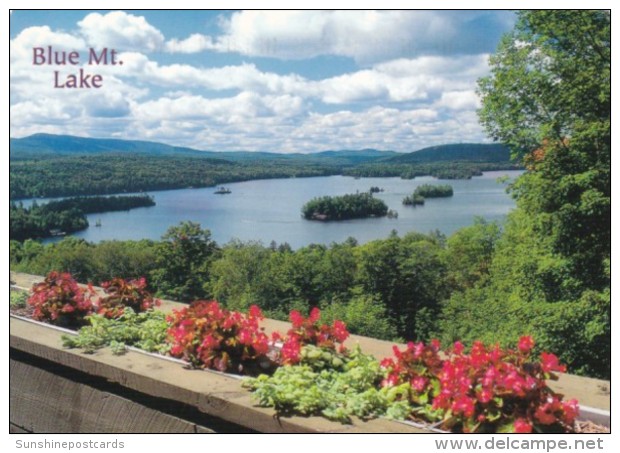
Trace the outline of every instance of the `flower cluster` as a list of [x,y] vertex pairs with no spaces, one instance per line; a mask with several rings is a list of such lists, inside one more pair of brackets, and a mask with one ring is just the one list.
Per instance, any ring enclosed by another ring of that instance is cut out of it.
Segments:
[[44,281],[33,286],[31,295],[28,300],[28,304],[32,306],[34,319],[70,327],[83,325],[85,317],[93,312],[93,304],[91,300],[92,293],[82,289],[69,273],[61,273],[53,271],[47,275]]
[[520,433],[558,431],[566,432],[571,430],[578,412],[578,406],[575,400],[565,401],[547,386],[546,379],[558,379],[554,372],[566,371],[554,354],[542,353],[538,361],[531,354],[534,343],[531,337],[525,336],[520,339],[516,350],[505,350],[497,346],[487,348],[480,342],[474,342],[469,354],[465,354],[463,345],[457,341],[441,360],[438,342],[425,347],[422,343],[409,344],[406,351],[395,350],[395,359],[386,359],[381,365],[388,371],[383,386],[391,386],[409,382],[411,389],[411,402],[422,407],[416,414],[432,420],[442,420],[444,428],[466,432],[516,432]]
[[438,375],[443,362],[439,355],[439,342],[434,341],[427,345],[421,342],[417,343],[409,342],[404,350],[400,350],[397,346],[393,346],[394,358],[386,358],[380,364],[386,371],[386,376],[382,383],[383,387],[396,386],[408,382],[411,387],[410,398],[412,402],[418,405],[426,404],[437,392]]
[[146,289],[147,285],[145,278],[141,278],[127,281],[121,278],[115,278],[110,281],[102,283],[101,285],[106,295],[98,299],[97,306],[97,313],[111,319],[122,316],[126,307],[132,308],[135,313],[143,312],[153,308],[161,303],[158,300],[154,299],[150,292]]
[[[284,338],[280,354],[280,362],[283,364],[298,364],[301,358],[300,354],[302,347],[306,345],[312,345],[325,349],[336,350],[343,353],[346,350],[343,344],[349,335],[346,325],[342,321],[336,320],[332,325],[322,324],[319,323],[321,316],[320,310],[316,307],[311,310],[309,317],[305,318],[296,310],[291,311],[289,316],[292,326]],[[275,333],[273,337],[277,341],[282,339],[279,334]]]
[[196,301],[189,306],[180,310],[174,310],[168,321],[171,325],[168,331],[168,339],[171,344],[171,355],[185,359],[196,366],[231,372],[242,373],[246,372],[248,367],[257,366],[270,366],[267,354],[269,350],[269,339],[259,326],[259,321],[264,319],[259,307],[251,306],[248,315],[226,310],[215,301]]

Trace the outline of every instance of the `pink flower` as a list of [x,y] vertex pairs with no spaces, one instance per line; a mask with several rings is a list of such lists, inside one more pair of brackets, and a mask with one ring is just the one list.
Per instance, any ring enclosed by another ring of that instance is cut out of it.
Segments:
[[533,428],[531,424],[526,420],[521,418],[519,418],[515,420],[514,425],[514,432],[517,433],[531,433]]
[[532,349],[533,348],[535,343],[531,336],[521,336],[518,342],[518,348],[520,352],[524,354],[528,354]]
[[418,392],[423,392],[425,389],[428,382],[426,378],[419,376],[415,377],[411,380],[410,384],[413,389]]

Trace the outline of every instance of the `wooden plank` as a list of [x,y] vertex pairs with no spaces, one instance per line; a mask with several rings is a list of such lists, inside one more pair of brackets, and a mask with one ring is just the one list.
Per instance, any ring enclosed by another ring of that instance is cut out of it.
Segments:
[[25,432],[44,433],[178,433],[215,432],[210,429],[144,406],[136,402],[65,378],[28,364],[10,359],[10,423]]

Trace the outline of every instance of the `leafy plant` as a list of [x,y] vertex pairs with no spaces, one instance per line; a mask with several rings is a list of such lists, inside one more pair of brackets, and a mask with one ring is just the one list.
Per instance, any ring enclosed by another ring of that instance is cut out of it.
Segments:
[[60,273],[52,270],[47,276],[43,282],[33,285],[32,293],[27,303],[33,307],[33,319],[68,326],[79,326],[85,324],[85,317],[91,314],[93,310],[93,305],[91,299],[92,293],[81,288],[69,273]]
[[168,340],[171,344],[170,355],[188,360],[193,366],[215,369],[223,372],[246,373],[255,371],[257,367],[271,368],[272,363],[267,356],[269,349],[269,339],[257,323],[264,318],[258,306],[251,306],[248,315],[226,310],[215,301],[196,301],[189,306],[180,310],[175,310],[168,320],[171,325],[168,332]]
[[160,301],[153,298],[151,294],[146,288],[147,284],[145,278],[136,279],[127,281],[121,278],[115,278],[110,281],[101,284],[106,296],[99,299],[97,303],[97,313],[108,318],[117,318],[123,315],[126,308],[131,308],[134,312],[138,313],[146,311],[160,304]]
[[331,420],[350,423],[352,416],[368,419],[389,413],[403,419],[410,411],[408,400],[401,398],[394,389],[380,389],[378,385],[384,374],[377,360],[371,356],[363,354],[358,348],[348,354],[344,354],[311,346],[304,346],[300,353],[300,359],[297,365],[279,367],[272,376],[262,375],[257,378],[245,380],[242,385],[251,390],[261,406],[275,408],[279,414],[321,415]]
[[28,298],[27,293],[24,292],[11,290],[10,293],[10,308],[16,309],[21,308],[25,308],[27,304],[27,300]]
[[167,353],[170,347],[166,341],[169,326],[166,320],[166,315],[162,312],[153,310],[137,313],[130,307],[126,307],[121,315],[115,318],[110,318],[101,314],[93,314],[87,318],[89,325],[82,327],[76,336],[63,335],[63,346],[70,348],[79,348],[88,353],[92,353],[101,348],[109,346],[115,354],[123,354],[126,350],[126,346],[133,346],[149,352],[155,352],[163,354]]

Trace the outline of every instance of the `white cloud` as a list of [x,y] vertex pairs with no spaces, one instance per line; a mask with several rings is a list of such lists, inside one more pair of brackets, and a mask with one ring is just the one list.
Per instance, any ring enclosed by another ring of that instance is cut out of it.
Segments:
[[199,96],[182,96],[174,98],[164,97],[138,105],[134,110],[134,114],[137,119],[164,121],[169,119],[180,120],[197,120],[208,119],[213,122],[230,124],[242,122],[249,123],[259,118],[272,117],[277,117],[283,120],[302,112],[303,103],[301,98],[289,95],[273,96],[261,96],[248,92],[243,92],[233,97],[210,99]]
[[196,33],[183,40],[173,39],[170,40],[165,43],[165,50],[172,53],[196,53],[205,50],[216,50],[217,46],[213,41],[211,37]]
[[462,91],[451,91],[443,92],[440,100],[436,104],[437,107],[443,107],[454,110],[473,110],[480,107],[480,101],[478,96],[474,90],[464,90]]
[[104,15],[97,13],[91,13],[78,23],[80,31],[86,38],[90,45],[100,48],[114,48],[120,51],[143,51],[147,52],[159,50],[164,45],[164,36],[160,31],[148,23],[144,17],[130,14],[120,11],[115,11]]
[[54,50],[65,51],[78,51],[83,50],[86,46],[83,39],[67,33],[53,31],[47,26],[35,26],[24,29],[15,38],[10,41],[10,59],[11,65],[18,62],[27,62],[30,66],[33,61],[33,48],[37,47],[47,49],[50,45]]
[[[216,50],[222,52],[237,52],[244,55],[290,59],[312,58],[321,55],[334,55],[354,58],[357,62],[366,63],[388,60],[404,56],[471,54],[492,50],[498,36],[509,27],[514,15],[510,12],[457,11],[450,12],[424,11],[241,11],[221,20],[223,33],[217,37],[195,34],[184,40],[170,40],[166,46],[167,51],[188,53],[206,50]],[[473,33],[480,29],[480,21],[485,21],[485,34]]]

